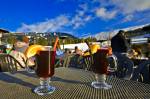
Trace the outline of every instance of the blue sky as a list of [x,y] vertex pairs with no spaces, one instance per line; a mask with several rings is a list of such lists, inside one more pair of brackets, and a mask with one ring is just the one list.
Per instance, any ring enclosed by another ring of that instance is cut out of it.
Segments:
[[6,29],[12,32],[66,32],[74,35],[80,37],[98,33],[105,31],[111,31],[117,29],[125,28],[139,25],[148,24],[150,23],[150,1],[148,0],[0,0],[0,13],[1,11],[0,20],[0,28]]

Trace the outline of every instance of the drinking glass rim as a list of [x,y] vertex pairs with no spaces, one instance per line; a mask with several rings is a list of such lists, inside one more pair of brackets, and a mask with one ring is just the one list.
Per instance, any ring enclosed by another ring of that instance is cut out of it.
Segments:
[[50,46],[44,46],[45,50],[43,51],[54,51],[54,49]]

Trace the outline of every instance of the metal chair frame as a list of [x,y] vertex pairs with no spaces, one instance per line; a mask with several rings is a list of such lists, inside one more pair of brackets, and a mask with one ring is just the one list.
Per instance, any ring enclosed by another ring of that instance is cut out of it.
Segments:
[[0,63],[1,71],[4,72],[10,72],[17,71],[17,67],[20,66],[22,68],[24,68],[19,61],[17,61],[14,57],[10,55],[5,53],[1,53],[0,56]]

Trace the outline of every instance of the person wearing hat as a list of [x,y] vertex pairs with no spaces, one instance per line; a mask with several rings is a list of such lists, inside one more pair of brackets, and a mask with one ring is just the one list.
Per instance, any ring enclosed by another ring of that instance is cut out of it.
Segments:
[[79,49],[78,46],[75,46],[74,52],[72,52],[78,55],[81,55],[82,57],[83,53],[82,50]]
[[14,44],[16,52],[17,51],[24,53],[27,48],[29,45],[29,40],[27,36],[18,36],[17,35],[16,40]]
[[111,40],[111,45],[113,53],[114,52],[123,53],[127,53],[127,52],[129,49],[129,45],[127,41],[125,36],[125,32],[122,30],[120,30]]
[[[129,50],[129,45],[127,40],[126,39],[125,35],[125,31],[121,30],[117,33],[118,34],[114,36],[111,40],[111,45],[113,54],[117,57],[118,68],[118,72],[121,73],[117,75],[118,77],[123,78],[129,80],[131,78],[133,70],[134,63],[129,59],[127,55],[128,55],[127,53]],[[127,69],[127,71],[125,71],[122,70]],[[124,73],[124,72],[125,72],[125,76]]]
[[[7,53],[9,54],[15,58],[15,59],[21,63],[21,65],[25,67],[26,66],[25,62],[27,59],[24,54],[25,50],[29,47],[29,38],[28,40],[27,36],[17,36],[14,44],[13,45],[12,49]],[[28,64],[30,66],[34,66],[35,64],[33,60],[30,60]],[[22,69],[19,67],[17,67],[17,69]]]

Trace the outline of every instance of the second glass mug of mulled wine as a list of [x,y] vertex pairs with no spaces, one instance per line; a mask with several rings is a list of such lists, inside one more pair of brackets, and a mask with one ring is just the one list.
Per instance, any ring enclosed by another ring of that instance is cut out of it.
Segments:
[[95,88],[102,89],[108,89],[112,88],[112,86],[106,83],[106,77],[108,70],[107,72],[108,68],[108,64],[109,65],[107,57],[108,57],[109,52],[109,48],[100,48],[102,49],[98,49],[97,51],[93,56],[93,60],[94,62],[92,66],[92,70],[95,74],[95,77],[96,81],[94,81],[90,84]]

